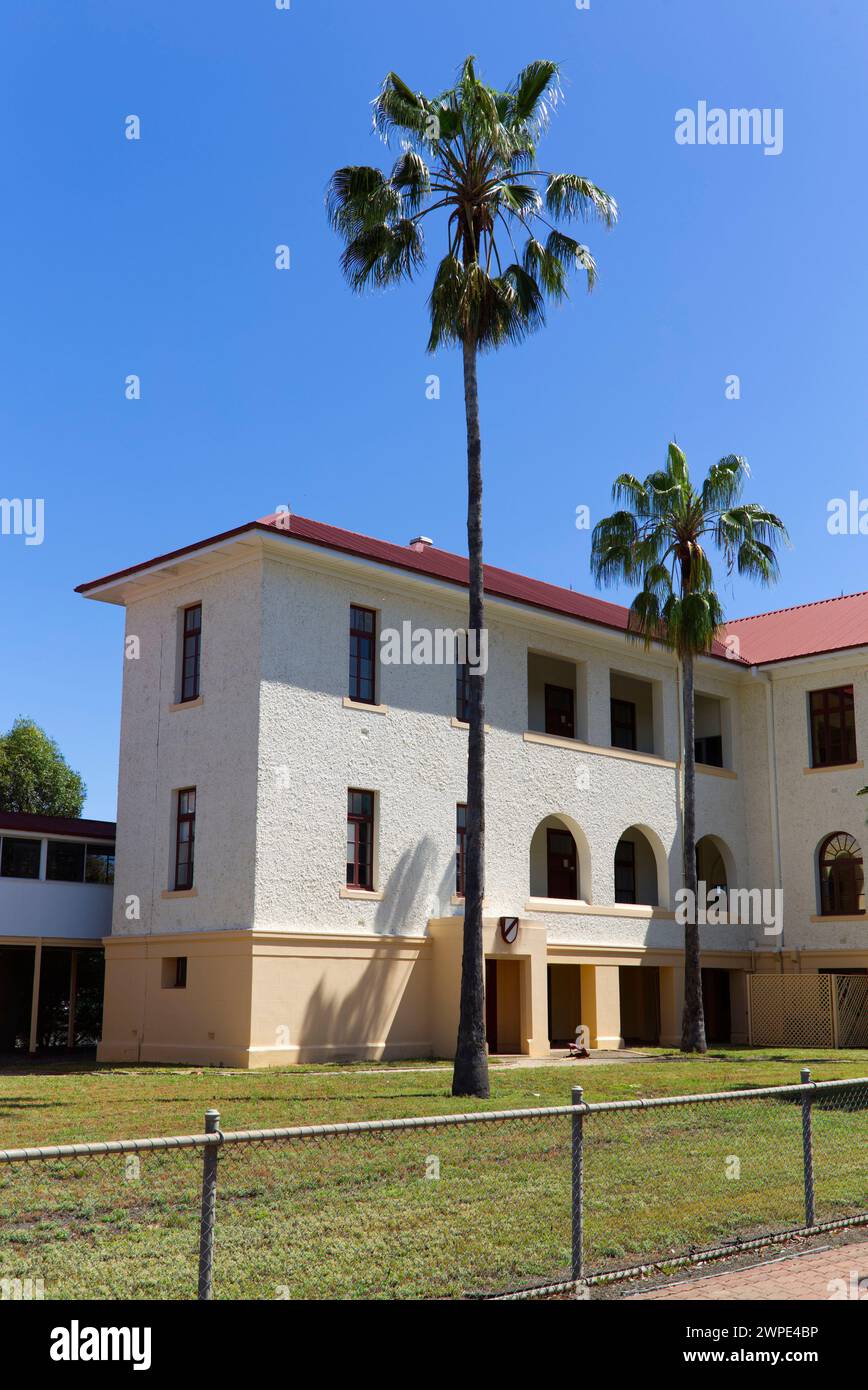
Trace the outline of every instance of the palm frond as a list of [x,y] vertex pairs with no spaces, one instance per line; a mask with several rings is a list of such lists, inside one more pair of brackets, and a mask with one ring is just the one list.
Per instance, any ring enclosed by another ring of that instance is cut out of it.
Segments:
[[503,204],[507,208],[519,218],[524,219],[537,213],[542,205],[541,196],[536,188],[532,186],[519,184],[501,183],[495,191],[496,195]]
[[[630,635],[665,643],[683,657],[709,651],[724,622],[723,606],[716,591],[712,560],[703,542],[710,535],[726,560],[727,567],[767,585],[779,577],[775,544],[789,541],[781,518],[754,503],[739,502],[743,479],[749,475],[745,459],[730,454],[713,465],[698,491],[693,487],[684,453],[673,441],[668,447],[665,467],[649,474],[644,480],[626,472],[616,478],[611,494],[621,508],[596,524],[592,537],[591,568],[598,585],[638,581],[641,586],[630,609]],[[733,502],[720,511],[719,504],[727,498]]]
[[556,217],[563,217],[569,220],[579,217],[585,220],[599,220],[609,227],[615,226],[618,216],[617,203],[610,195],[589,180],[574,174],[560,173],[550,175],[545,194],[545,200],[548,211]]
[[647,649],[655,640],[659,640],[665,628],[664,615],[666,604],[661,604],[658,594],[651,588],[643,587],[634,597],[629,609],[627,630],[628,636],[641,640]]
[[738,574],[750,577],[766,587],[777,581],[779,577],[779,562],[772,546],[752,537],[742,541],[737,548],[736,559]]
[[348,239],[362,232],[401,214],[401,193],[387,181],[379,169],[363,166],[348,166],[335,171],[329,182],[326,194],[327,216],[332,227]]
[[566,295],[566,271],[562,262],[535,238],[531,237],[526,243],[523,254],[523,264],[526,271],[537,279],[545,294],[557,301]]
[[394,131],[408,132],[421,140],[432,138],[432,122],[435,112],[431,102],[420,93],[416,93],[394,73],[390,72],[385,78],[380,91],[372,104],[374,129],[388,144],[388,137]]
[[511,129],[539,133],[546,128],[561,96],[559,64],[548,60],[536,60],[525,67],[518,75],[510,88],[508,104],[504,116],[504,124]]
[[595,580],[600,584],[610,587],[631,579],[637,574],[635,554],[640,532],[635,516],[628,509],[614,513],[598,522],[592,534],[591,567]]
[[650,500],[648,490],[645,484],[633,474],[623,473],[617,476],[612,486],[612,501],[630,504],[638,517],[650,515]]
[[596,282],[596,263],[588,247],[557,229],[553,229],[547,238],[546,247],[547,253],[558,260],[566,272],[568,267],[586,271],[588,292],[592,291]]
[[412,216],[418,212],[431,191],[431,181],[430,170],[422,157],[415,151],[409,148],[403,152],[394,165],[389,182],[394,189],[399,190],[403,198],[403,211]]
[[504,272],[502,280],[513,291],[515,298],[514,303],[515,315],[518,321],[516,328],[510,335],[515,341],[514,333],[516,331],[522,336],[542,326],[545,320],[544,298],[536,279],[521,266],[516,263],[509,266]]
[[707,476],[702,485],[701,494],[703,505],[707,511],[727,509],[737,502],[741,494],[744,482],[751,474],[746,459],[740,456],[728,455],[720,460],[710,468]]
[[370,285],[381,288],[405,279],[411,279],[424,260],[424,247],[421,229],[413,222],[402,218],[393,228],[384,224],[363,230],[348,243],[341,259],[342,269],[352,288],[359,292]]

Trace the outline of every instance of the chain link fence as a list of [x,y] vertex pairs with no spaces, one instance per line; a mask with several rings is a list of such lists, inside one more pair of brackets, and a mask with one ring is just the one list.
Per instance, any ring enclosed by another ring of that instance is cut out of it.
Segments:
[[580,1087],[564,1107],[223,1133],[212,1110],[201,1135],[0,1152],[0,1294],[5,1297],[203,1299],[507,1297],[573,1289],[640,1269],[675,1266],[716,1253],[733,1253],[812,1230],[868,1223],[868,1079],[813,1084],[805,1072],[801,1085],[649,1100],[584,1104]]

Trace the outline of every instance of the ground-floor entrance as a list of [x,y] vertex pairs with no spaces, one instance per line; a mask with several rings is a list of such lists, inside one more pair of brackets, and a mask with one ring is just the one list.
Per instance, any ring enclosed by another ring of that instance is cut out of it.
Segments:
[[653,966],[621,967],[619,973],[619,991],[621,1014],[621,1034],[625,1046],[658,1045],[660,1037],[660,969]]
[[485,965],[486,1038],[490,1054],[516,1054],[522,1051],[521,1034],[521,975],[522,961],[515,959],[487,958]]
[[99,1041],[103,1006],[104,954],[100,947],[40,943],[0,943],[0,1052],[35,1052],[94,1048]]
[[702,992],[706,1042],[711,1045],[732,1042],[732,1014],[730,984],[731,971],[725,969],[702,968]]
[[548,1034],[552,1048],[566,1047],[577,1039],[577,1032],[583,1023],[581,980],[581,965],[556,964],[547,966],[548,980]]

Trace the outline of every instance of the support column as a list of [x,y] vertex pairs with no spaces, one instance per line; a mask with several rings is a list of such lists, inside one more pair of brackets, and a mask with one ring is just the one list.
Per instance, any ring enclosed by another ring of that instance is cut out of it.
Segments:
[[659,968],[660,990],[660,1046],[679,1046],[681,1042],[685,984],[685,972],[683,966]]
[[731,1043],[737,1045],[746,1045],[750,1043],[749,1028],[748,982],[747,972],[742,970],[731,970],[729,974],[730,986]]
[[590,1048],[613,1050],[624,1047],[621,1032],[619,973],[619,966],[595,966],[582,964],[581,969],[582,1024],[590,1030]]
[[547,1058],[552,1050],[548,1034],[548,985],[546,936],[544,931],[533,933],[525,931],[523,935],[524,944],[529,952],[529,958],[521,962],[523,989],[523,1019],[526,1031],[523,1040],[523,1051],[529,1056]]
[[70,964],[69,989],[69,1005],[67,1039],[67,1046],[70,1050],[74,1047],[75,1039],[76,1006],[77,998],[77,971],[78,953],[72,949]]
[[29,1043],[28,1050],[31,1054],[36,1052],[38,1029],[38,1013],[41,975],[42,943],[41,939],[37,939],[34,950],[34,962],[32,992]]

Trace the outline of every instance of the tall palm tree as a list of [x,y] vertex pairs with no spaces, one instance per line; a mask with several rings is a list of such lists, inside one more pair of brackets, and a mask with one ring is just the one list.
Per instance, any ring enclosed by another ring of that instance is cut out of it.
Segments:
[[[536,145],[560,96],[558,64],[544,60],[528,64],[505,92],[485,85],[477,75],[473,56],[465,59],[453,87],[432,98],[411,90],[396,74],[390,72],[373,104],[373,129],[386,140],[397,133],[402,148],[389,174],[368,166],[337,169],[328,185],[327,206],[331,224],[346,241],[341,266],[353,290],[382,287],[413,277],[425,261],[422,221],[440,213],[445,254],[435,269],[430,298],[429,352],[453,344],[462,348],[467,442],[469,587],[469,645],[476,652],[484,628],[481,440],[477,379],[477,353],[520,341],[545,322],[545,300],[563,300],[572,268],[585,273],[589,290],[594,286],[596,268],[590,250],[555,226],[556,221],[591,217],[610,227],[617,220],[617,206],[610,196],[583,176],[546,171],[537,166]],[[465,866],[465,906],[459,1026],[453,1078],[453,1095],[489,1095],[484,1012],[482,913],[484,886],[484,677],[474,669],[470,690]]]
[[[715,589],[709,544],[721,553],[728,568],[768,586],[779,574],[775,544],[788,541],[783,521],[757,504],[740,501],[744,483],[750,474],[746,459],[730,454],[712,466],[698,490],[692,485],[684,453],[675,443],[670,443],[665,467],[642,480],[625,472],[616,479],[611,494],[623,507],[598,523],[593,532],[591,566],[598,584],[640,583],[630,609],[629,634],[648,646],[660,641],[678,654],[682,673],[683,723],[683,824],[684,886],[692,895],[687,901],[696,905],[697,885],[695,813],[694,658],[709,651],[723,624],[723,608]],[[681,1051],[706,1052],[702,997],[700,945],[696,910],[688,912],[685,927],[685,990]]]

